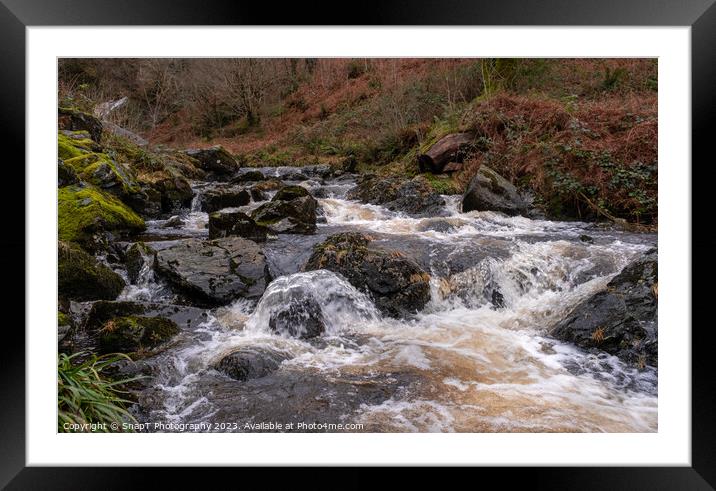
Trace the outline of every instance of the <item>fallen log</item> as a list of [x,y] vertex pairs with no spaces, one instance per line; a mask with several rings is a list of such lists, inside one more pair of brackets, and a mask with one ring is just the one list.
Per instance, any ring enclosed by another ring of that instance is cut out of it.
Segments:
[[434,174],[439,174],[443,172],[445,165],[450,162],[461,163],[464,157],[464,153],[473,141],[474,137],[471,133],[453,133],[442,138],[429,148],[427,152],[418,156],[418,164],[421,172],[426,172],[430,171]]

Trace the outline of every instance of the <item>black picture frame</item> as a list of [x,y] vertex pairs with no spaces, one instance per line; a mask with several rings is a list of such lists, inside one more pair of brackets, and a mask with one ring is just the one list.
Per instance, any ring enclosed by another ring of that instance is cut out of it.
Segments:
[[[101,489],[130,488],[137,484],[148,484],[147,469],[25,467],[25,361],[24,312],[17,307],[25,301],[25,271],[19,257],[29,260],[25,252],[24,177],[24,157],[25,107],[25,30],[26,26],[201,25],[464,25],[691,26],[692,54],[692,264],[699,264],[698,278],[710,278],[714,262],[708,258],[716,243],[716,234],[698,225],[708,223],[709,179],[703,179],[710,159],[711,122],[716,114],[716,0],[683,0],[676,2],[645,0],[612,0],[600,2],[576,0],[427,1],[353,1],[350,16],[338,14],[338,10],[318,4],[281,4],[280,8],[268,2],[165,0],[0,0],[0,50],[2,54],[0,119],[5,147],[18,151],[13,158],[5,151],[2,157],[18,164],[4,166],[2,181],[14,184],[13,212],[4,219],[4,226],[13,233],[2,234],[0,261],[3,271],[16,273],[11,287],[4,291],[5,308],[19,315],[15,324],[2,326],[5,349],[0,359],[0,485],[13,489]],[[517,472],[486,468],[483,473],[500,473],[500,481],[507,484],[527,473],[533,486],[560,489],[577,486],[581,489],[715,489],[716,480],[716,426],[713,415],[716,407],[710,338],[713,322],[696,323],[695,319],[706,319],[706,305],[712,289],[697,287],[695,273],[692,277],[692,467],[528,468]],[[156,469],[149,473],[166,487],[184,476],[178,469]],[[357,481],[345,475],[346,482]]]

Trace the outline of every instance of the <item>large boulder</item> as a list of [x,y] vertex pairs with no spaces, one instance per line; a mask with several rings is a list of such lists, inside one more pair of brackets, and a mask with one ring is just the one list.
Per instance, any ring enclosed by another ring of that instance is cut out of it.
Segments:
[[606,289],[597,293],[576,306],[568,316],[551,329],[550,334],[558,339],[571,342],[583,348],[601,350],[617,356],[629,363],[642,368],[646,365],[657,366],[658,360],[657,286],[658,274],[657,252],[654,248],[627,266],[607,284]]
[[251,195],[246,189],[235,187],[222,187],[207,189],[199,196],[200,210],[210,213],[226,208],[244,206],[250,203],[251,199]]
[[252,347],[245,347],[236,350],[223,357],[215,366],[217,370],[236,380],[243,381],[263,377],[277,370],[282,362],[291,356],[281,351],[268,348]]
[[251,217],[242,212],[214,212],[209,215],[209,239],[221,238],[229,236],[239,236],[257,242],[264,242],[267,238],[268,228],[257,224]]
[[60,107],[58,110],[58,125],[60,130],[79,131],[87,131],[95,142],[101,143],[103,125],[99,119],[87,113],[82,112],[73,108],[64,108]]
[[432,145],[424,154],[420,154],[417,158],[420,172],[430,172],[437,174],[447,171],[446,166],[451,163],[461,163],[467,155],[472,149],[472,144],[474,140],[474,135],[470,133],[453,133],[445,136]]
[[197,239],[184,240],[173,246],[156,252],[155,271],[166,279],[176,288],[200,305],[225,305],[240,297],[256,298],[261,296],[270,279],[268,267],[262,250],[256,243],[239,237],[229,237],[221,239],[204,241]]
[[80,301],[105,299],[110,300],[115,299],[121,292],[125,285],[124,280],[116,273],[76,245],[60,241],[58,245],[58,290],[60,295],[69,298]]
[[207,149],[188,149],[185,153],[196,160],[199,164],[200,168],[208,173],[208,177],[225,178],[233,175],[239,170],[239,165],[235,158],[227,151],[222,147],[217,145]]
[[131,206],[131,202],[146,199],[134,174],[130,168],[114,160],[94,141],[90,137],[89,133],[85,131],[60,131],[58,135],[58,156],[62,162],[59,169],[60,186],[76,183],[79,180],[90,183],[99,188],[113,194]]
[[75,171],[80,179],[108,192],[113,194],[123,200],[128,202],[133,196],[142,192],[140,186],[131,170],[123,165],[116,162],[103,153],[89,153],[84,155],[64,160],[65,164],[71,166]]
[[190,206],[194,193],[187,179],[182,176],[174,175],[169,175],[158,179],[152,183],[152,187],[159,193],[161,206],[161,210],[165,213],[171,213]]
[[144,221],[130,208],[115,197],[99,189],[89,186],[84,187],[74,185],[58,188],[58,232],[60,240],[79,243],[84,246],[90,248],[95,247],[101,236],[109,233],[122,236],[130,235],[143,231],[146,227]]
[[462,199],[462,212],[477,211],[498,211],[511,216],[527,214],[528,205],[514,185],[487,166],[482,165],[467,187]]
[[160,317],[125,316],[111,319],[105,322],[99,330],[99,347],[101,353],[112,353],[116,352],[131,353],[157,347],[170,339],[180,331],[177,324],[171,320]]
[[335,234],[315,247],[313,253],[304,267],[306,271],[325,269],[341,274],[357,289],[367,292],[372,298],[376,306],[382,313],[394,317],[403,317],[414,313],[423,308],[430,299],[430,276],[415,262],[396,251],[388,251],[370,247],[371,238],[363,234],[355,232]]
[[392,211],[403,212],[415,216],[436,216],[444,213],[445,201],[433,188],[427,180],[421,176],[408,180],[397,177],[387,177],[371,175],[361,180],[356,187],[350,190],[345,197],[355,200],[370,204],[381,205]]
[[259,225],[264,226],[277,233],[312,234],[316,231],[317,202],[306,189],[300,186],[285,186],[278,191],[271,201],[254,210],[251,214],[251,218]]

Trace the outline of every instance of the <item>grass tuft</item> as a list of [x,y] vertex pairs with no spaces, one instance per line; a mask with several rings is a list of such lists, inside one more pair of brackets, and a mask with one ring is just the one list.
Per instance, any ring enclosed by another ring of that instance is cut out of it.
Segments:
[[[141,376],[113,381],[103,373],[110,365],[122,360],[131,360],[128,356],[119,353],[99,356],[93,354],[82,361],[79,360],[87,354],[80,352],[70,355],[60,354],[58,360],[58,432],[88,431],[103,432],[119,431],[111,427],[112,423],[117,423],[121,429],[123,422],[136,423],[135,419],[126,409],[126,404],[132,402],[121,396],[127,392],[121,389],[123,385],[142,378]],[[66,429],[66,424],[71,425],[83,425],[81,430]]]

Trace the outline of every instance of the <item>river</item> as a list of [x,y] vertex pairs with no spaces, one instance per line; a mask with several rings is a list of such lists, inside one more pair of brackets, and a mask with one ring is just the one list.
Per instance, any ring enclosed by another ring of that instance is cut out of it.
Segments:
[[[485,212],[459,213],[459,197],[447,196],[443,217],[413,218],[378,207],[344,199],[353,182],[347,178],[325,181],[315,177],[296,182],[308,188],[318,198],[324,219],[315,235],[280,235],[267,242],[264,250],[274,279],[258,302],[239,299],[229,306],[203,310],[199,321],[189,322],[167,348],[141,362],[152,380],[140,394],[134,411],[138,421],[185,424],[212,423],[208,431],[253,431],[260,424],[263,431],[278,431],[267,423],[294,424],[320,423],[304,431],[344,431],[338,425],[352,425],[348,431],[381,432],[657,432],[657,371],[651,367],[639,372],[607,354],[596,355],[548,337],[548,330],[580,301],[599,290],[631,260],[657,244],[656,235],[627,233],[588,223],[545,221]],[[415,317],[398,320],[381,316],[367,296],[330,271],[301,272],[313,246],[330,235],[347,229],[369,233],[378,247],[400,251],[431,272],[431,301]],[[267,317],[280,306],[288,291],[312,297],[322,306],[327,332],[313,340],[302,340],[271,333]],[[269,348],[287,355],[277,370],[267,376],[243,382],[232,379],[212,368],[224,355],[238,348]],[[183,226],[177,229],[163,229],[164,220],[149,221],[144,240],[155,249],[166,248],[182,238],[207,236],[207,214],[199,211],[196,205],[182,212]],[[137,285],[128,285],[119,299],[171,304],[175,301],[170,289],[145,267]],[[263,173],[281,175],[293,169],[266,169]],[[199,195],[208,184],[196,182],[192,185]]]

